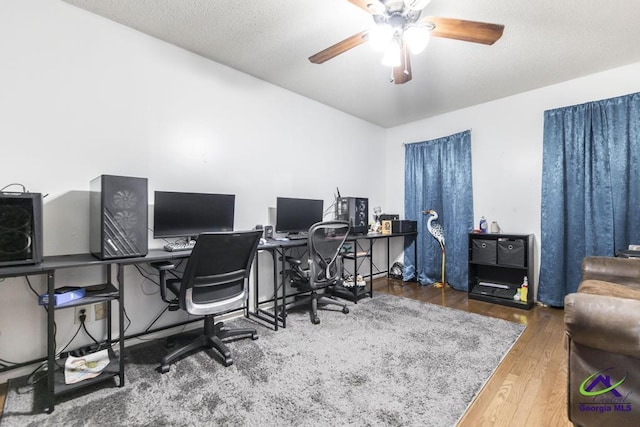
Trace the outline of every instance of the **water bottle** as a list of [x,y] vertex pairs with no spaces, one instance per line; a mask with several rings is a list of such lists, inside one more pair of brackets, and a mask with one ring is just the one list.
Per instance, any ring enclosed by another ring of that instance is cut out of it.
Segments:
[[487,233],[487,222],[484,216],[482,216],[479,224],[479,228],[481,233]]

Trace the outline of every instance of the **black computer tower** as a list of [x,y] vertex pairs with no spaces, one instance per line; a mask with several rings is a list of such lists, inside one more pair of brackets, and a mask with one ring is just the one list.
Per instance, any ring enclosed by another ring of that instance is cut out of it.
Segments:
[[147,179],[131,177],[108,175],[102,175],[92,180],[90,184],[90,250],[93,255],[101,259],[111,259],[144,256],[148,254],[148,198]]
[[41,262],[43,258],[43,232],[42,209],[42,195],[38,193],[20,193],[0,192],[0,267],[27,264],[36,264]]
[[336,200],[336,211],[335,218],[338,220],[348,221],[350,224],[352,234],[366,234],[368,231],[368,198],[352,197],[338,197]]

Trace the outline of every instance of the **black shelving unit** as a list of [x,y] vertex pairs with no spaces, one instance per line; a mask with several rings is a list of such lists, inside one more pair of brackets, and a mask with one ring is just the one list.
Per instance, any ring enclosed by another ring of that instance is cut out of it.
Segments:
[[[55,270],[48,271],[47,280],[49,299],[48,308],[48,336],[47,340],[48,352],[47,360],[49,405],[47,409],[49,413],[53,412],[55,405],[55,397],[81,389],[97,383],[103,382],[118,377],[118,387],[124,386],[124,363],[123,359],[124,349],[124,324],[123,293],[113,285],[112,278],[111,265],[107,263],[104,267],[106,271],[106,282],[101,290],[93,292],[87,292],[83,298],[64,304],[54,305],[55,279]],[[72,309],[79,306],[97,304],[106,302],[107,337],[102,343],[108,350],[110,362],[97,377],[86,379],[77,383],[65,384],[64,368],[67,357],[58,358],[56,353],[55,332],[55,314],[57,310]],[[111,305],[113,301],[117,301],[119,317],[118,325],[119,331],[119,350],[117,354],[113,349],[112,326],[113,322]],[[118,265],[118,278],[122,279],[122,266]]]
[[[361,246],[357,238],[347,242],[346,245],[352,245],[351,250],[342,254],[343,264],[344,269],[346,261],[353,261],[353,269],[354,287],[346,287],[338,285],[333,288],[332,294],[351,301],[357,304],[360,299],[373,296],[372,288],[373,280],[373,260],[372,253],[373,239],[368,239],[368,248],[366,249]],[[359,265],[367,260],[369,261],[369,274],[362,277],[365,282],[365,286],[358,286],[355,282],[358,275]],[[347,267],[347,271],[352,270]]]
[[[533,271],[533,234],[481,234],[469,233],[468,292],[468,298],[524,309],[531,309],[533,305],[532,275]],[[525,302],[513,299],[522,284],[525,276],[529,279],[529,285],[527,289],[527,301]]]

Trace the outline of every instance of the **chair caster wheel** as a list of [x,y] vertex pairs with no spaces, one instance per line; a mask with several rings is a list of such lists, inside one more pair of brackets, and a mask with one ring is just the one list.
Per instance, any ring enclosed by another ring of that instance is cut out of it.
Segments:
[[312,317],[312,323],[318,325],[316,324],[320,324],[320,319],[318,317],[314,317],[313,319]]
[[223,362],[224,366],[227,367],[231,366],[233,363],[233,359],[229,357],[230,358],[225,358]]
[[344,314],[348,314],[349,312],[349,311],[348,307],[345,306],[342,310],[342,311]]
[[168,373],[170,370],[170,365],[161,365],[158,369],[158,371],[162,374]]
[[252,341],[253,340],[257,340],[259,337],[257,333],[253,334],[251,336]]

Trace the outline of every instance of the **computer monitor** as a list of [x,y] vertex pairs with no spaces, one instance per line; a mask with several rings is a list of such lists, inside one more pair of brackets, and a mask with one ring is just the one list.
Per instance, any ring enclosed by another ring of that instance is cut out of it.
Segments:
[[323,221],[323,200],[292,198],[278,197],[276,208],[276,232],[281,233],[294,233],[307,232],[311,225]]
[[154,218],[154,228],[153,232],[154,238],[190,237],[197,237],[201,232],[233,231],[234,221],[235,195],[219,194],[155,191]]

